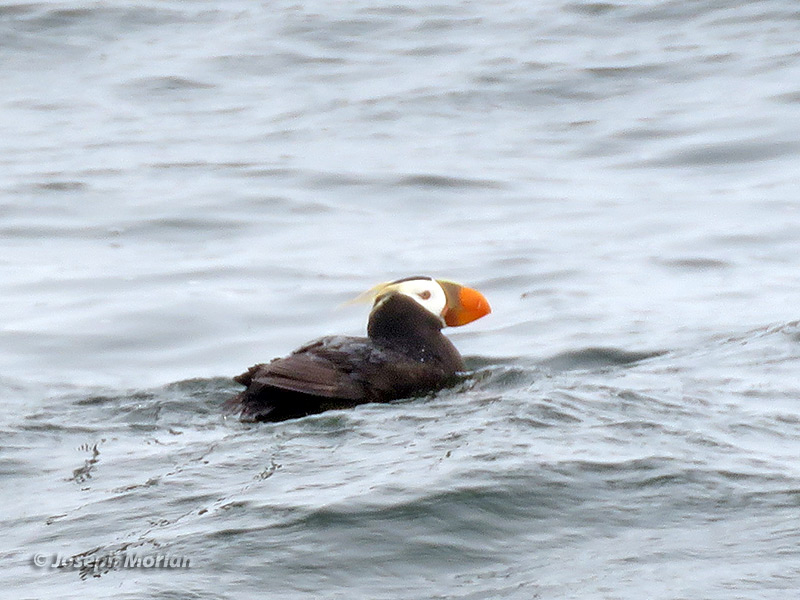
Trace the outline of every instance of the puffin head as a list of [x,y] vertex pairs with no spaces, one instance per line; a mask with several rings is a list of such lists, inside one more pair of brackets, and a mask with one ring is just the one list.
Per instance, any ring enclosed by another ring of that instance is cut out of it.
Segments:
[[412,299],[441,321],[444,326],[461,326],[483,317],[492,311],[485,297],[476,290],[451,281],[439,280],[430,277],[416,276],[378,284],[360,296],[355,300],[374,300],[373,311],[391,294],[402,294]]

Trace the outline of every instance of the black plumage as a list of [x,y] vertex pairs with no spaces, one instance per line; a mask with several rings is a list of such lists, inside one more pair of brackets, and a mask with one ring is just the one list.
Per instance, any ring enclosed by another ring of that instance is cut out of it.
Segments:
[[384,402],[435,391],[455,382],[459,371],[464,369],[463,360],[454,346],[442,333],[443,321],[407,295],[393,291],[378,297],[368,322],[368,337],[331,336],[322,338],[301,347],[288,356],[263,364],[257,364],[234,379],[247,388],[226,403],[230,409],[239,413],[242,421],[278,421],[371,402]]

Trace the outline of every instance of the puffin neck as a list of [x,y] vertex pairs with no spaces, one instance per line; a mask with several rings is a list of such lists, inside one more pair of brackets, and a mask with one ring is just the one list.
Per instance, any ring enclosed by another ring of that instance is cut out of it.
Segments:
[[420,349],[429,344],[434,345],[442,337],[441,330],[443,326],[442,321],[432,314],[411,298],[399,293],[391,293],[386,297],[379,300],[370,315],[368,325],[368,337],[374,341],[406,350],[413,350]]

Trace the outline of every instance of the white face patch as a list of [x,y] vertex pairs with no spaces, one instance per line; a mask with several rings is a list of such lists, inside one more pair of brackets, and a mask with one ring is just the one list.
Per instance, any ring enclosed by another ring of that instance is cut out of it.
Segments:
[[411,279],[391,285],[398,292],[410,297],[442,321],[445,309],[447,300],[444,290],[437,281],[430,279]]

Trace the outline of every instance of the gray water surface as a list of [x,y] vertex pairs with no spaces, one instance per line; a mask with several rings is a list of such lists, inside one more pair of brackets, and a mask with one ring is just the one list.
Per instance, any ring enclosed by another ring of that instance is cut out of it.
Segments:
[[[800,587],[800,312],[800,6],[789,1],[404,3],[212,2],[0,2],[0,350],[2,526],[0,585],[13,598],[484,598],[788,599]],[[367,308],[339,305],[378,282],[420,273],[462,281],[484,292],[494,314],[450,334],[472,369],[464,383],[433,396],[333,412],[280,424],[244,425],[222,414],[221,403],[238,389],[229,377],[323,334],[362,334]],[[119,557],[131,552],[189,557],[189,569],[35,569],[32,556]]]

